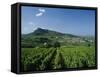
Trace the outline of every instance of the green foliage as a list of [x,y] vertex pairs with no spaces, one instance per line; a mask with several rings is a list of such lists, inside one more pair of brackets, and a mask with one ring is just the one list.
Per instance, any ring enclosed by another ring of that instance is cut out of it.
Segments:
[[20,69],[23,71],[30,71],[45,70],[60,69],[74,68],[85,67],[91,67],[95,66],[95,50],[94,46],[89,46],[91,47],[85,46],[74,46],[70,47],[62,46],[58,48],[50,47],[52,48],[39,48],[41,47],[33,48],[22,48],[22,50],[21,55],[22,53],[21,60],[21,64],[22,68]]
[[95,66],[95,48],[93,46],[89,47],[83,46],[79,46],[77,47],[78,46],[70,48],[63,47],[61,48],[62,54],[63,55],[65,60],[66,68],[72,68],[85,67],[90,67]]
[[56,47],[54,48],[60,47],[60,43],[56,41],[55,43],[54,41],[54,46],[52,47]]
[[33,32],[28,34],[22,35],[21,42],[21,71],[27,71],[25,72],[32,71],[49,70],[57,69],[61,69],[76,68],[80,68],[80,67],[84,68],[91,67],[95,66],[95,39],[92,37],[85,37],[77,36],[70,34],[65,34],[49,30],[39,28]]

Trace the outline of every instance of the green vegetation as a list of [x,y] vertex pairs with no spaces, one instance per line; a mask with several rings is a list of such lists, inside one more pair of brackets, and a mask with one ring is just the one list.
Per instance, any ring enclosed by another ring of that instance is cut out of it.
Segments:
[[27,71],[25,72],[32,71],[49,70],[58,69],[62,69],[75,68],[79,68],[83,67],[87,68],[90,67],[94,67],[95,65],[95,45],[93,37],[91,38],[87,37],[75,36],[70,34],[66,34],[58,33],[53,31],[45,30],[39,28],[39,29],[32,33],[24,35],[22,35],[21,46],[21,71]]
[[52,48],[22,48],[22,53],[20,54],[22,54],[21,58],[22,66],[22,70],[25,71],[30,71],[43,70],[58,69],[76,68],[81,67],[91,67],[95,66],[95,51],[93,46],[89,47],[83,46],[77,46],[79,47],[75,46],[77,47],[68,47]]

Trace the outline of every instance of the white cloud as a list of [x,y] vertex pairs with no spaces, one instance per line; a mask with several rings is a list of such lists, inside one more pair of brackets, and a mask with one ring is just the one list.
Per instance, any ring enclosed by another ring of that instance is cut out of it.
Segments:
[[45,12],[45,9],[39,8],[38,10],[41,12]]
[[28,30],[29,28],[32,33],[37,27],[35,23],[31,21],[27,23],[30,25],[27,26]]
[[39,17],[37,16],[42,16],[44,14],[41,12],[39,13],[37,13],[36,16]]
[[45,13],[45,9],[40,8],[37,10],[40,12],[35,15],[36,16],[38,17],[41,16]]
[[34,25],[34,23],[33,22],[29,22],[29,25]]

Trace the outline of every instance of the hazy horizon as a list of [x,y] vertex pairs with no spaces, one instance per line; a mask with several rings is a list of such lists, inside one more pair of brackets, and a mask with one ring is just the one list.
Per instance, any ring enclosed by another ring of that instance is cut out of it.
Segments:
[[95,11],[93,10],[87,10],[71,9],[67,9],[53,8],[37,7],[32,7],[22,6],[21,24],[21,30],[22,32],[20,33],[25,34],[27,34],[33,32],[38,28],[46,29],[51,30],[62,33],[66,33],[76,35],[80,35],[85,36],[89,35],[90,36],[94,36],[95,34]]
[[[76,35],[77,36],[82,36],[85,37],[83,36],[95,37],[94,35]],[[30,33],[22,34],[23,35],[29,34],[32,33],[31,31]],[[38,29],[39,28],[41,27],[38,27],[38,28],[33,31],[33,32]],[[70,34],[72,33],[62,33],[65,34]],[[53,31],[55,30],[45,29],[48,30]],[[45,28],[40,28],[43,29]],[[54,31],[57,32],[59,31]],[[63,32],[58,32],[61,33]],[[76,34],[72,34],[73,35],[74,35]]]

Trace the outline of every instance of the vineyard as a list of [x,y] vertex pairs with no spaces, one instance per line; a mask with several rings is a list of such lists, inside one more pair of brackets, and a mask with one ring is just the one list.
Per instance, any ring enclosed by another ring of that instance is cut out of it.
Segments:
[[84,46],[72,46],[70,47],[62,46],[58,48],[51,47],[49,48],[36,47],[38,48],[22,48],[21,51],[22,56],[21,57],[21,71],[35,71],[46,70],[61,69],[73,68],[82,67],[91,67],[95,66],[95,50],[94,46],[88,46],[90,47]]

